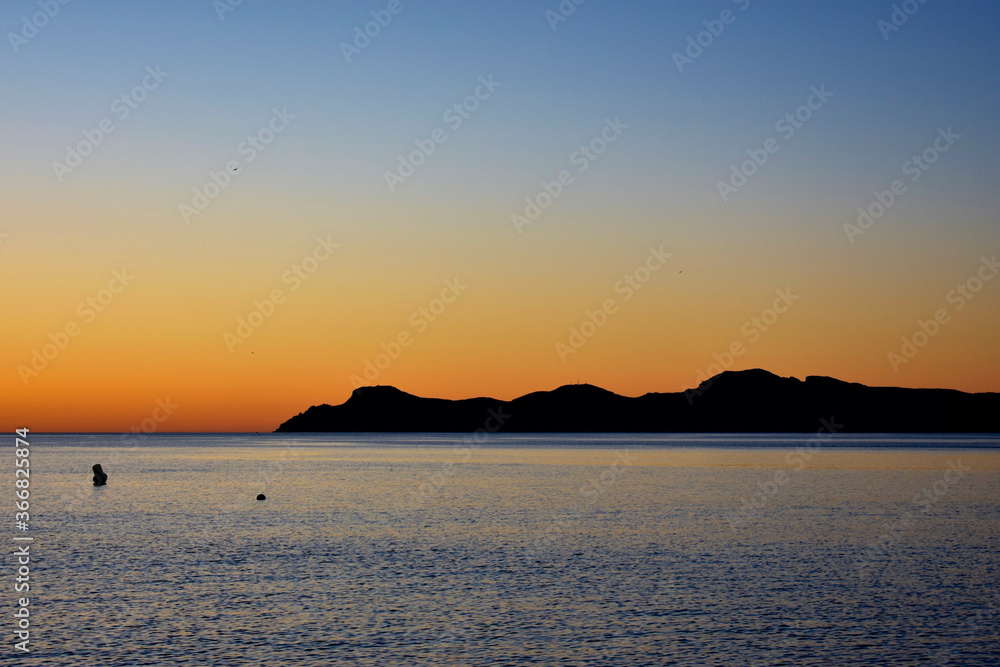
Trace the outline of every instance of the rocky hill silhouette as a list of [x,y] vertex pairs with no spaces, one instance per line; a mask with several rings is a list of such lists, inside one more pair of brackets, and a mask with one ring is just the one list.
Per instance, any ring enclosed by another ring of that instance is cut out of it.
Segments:
[[1000,433],[1000,393],[973,394],[954,390],[872,387],[814,375],[802,380],[780,377],[764,370],[725,371],[687,392],[649,394],[629,398],[588,384],[562,386],[554,390],[534,392],[509,401],[482,397],[456,400],[417,397],[390,386],[359,387],[343,405],[317,405],[279,425],[278,432],[471,432],[480,429],[508,432],[816,432],[832,421],[840,432],[964,433]]

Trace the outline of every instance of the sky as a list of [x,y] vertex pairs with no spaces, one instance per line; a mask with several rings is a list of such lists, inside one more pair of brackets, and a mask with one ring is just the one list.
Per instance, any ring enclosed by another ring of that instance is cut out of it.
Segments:
[[1000,392],[1000,283],[994,258],[1000,250],[1000,131],[1000,2],[705,1],[308,2],[180,0],[139,3],[11,0],[0,7],[0,84],[5,92],[0,111],[0,288],[6,309],[0,351],[0,424],[40,431],[268,431],[312,405],[342,403],[358,385],[389,384],[422,396],[510,398],[583,381],[626,395],[680,391],[722,370],[763,368],[784,376],[825,375],[867,384]]

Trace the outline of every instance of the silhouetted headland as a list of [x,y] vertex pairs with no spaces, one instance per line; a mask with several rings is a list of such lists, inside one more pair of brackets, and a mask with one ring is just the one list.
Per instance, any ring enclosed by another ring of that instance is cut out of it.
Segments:
[[836,424],[835,432],[966,433],[1000,433],[1000,393],[973,394],[954,390],[874,387],[813,375],[803,381],[756,369],[724,372],[683,393],[650,393],[631,399],[588,384],[562,386],[552,391],[534,392],[510,401],[482,398],[452,400],[417,397],[390,386],[359,387],[342,406],[317,405],[281,424],[276,432],[470,432],[501,421],[500,432],[815,432],[831,422]]

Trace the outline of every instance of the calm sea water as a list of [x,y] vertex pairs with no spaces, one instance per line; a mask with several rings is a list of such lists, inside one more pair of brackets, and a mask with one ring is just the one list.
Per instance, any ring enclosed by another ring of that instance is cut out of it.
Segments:
[[[26,665],[998,665],[1000,656],[1000,437],[966,436],[494,436],[481,444],[456,435],[402,436],[151,435],[136,449],[117,436],[73,435],[32,437],[32,653],[14,654],[11,614],[7,612],[3,655]],[[111,478],[104,489],[90,485],[90,467],[100,462]],[[8,447],[2,461],[3,479],[13,480],[13,451]]]

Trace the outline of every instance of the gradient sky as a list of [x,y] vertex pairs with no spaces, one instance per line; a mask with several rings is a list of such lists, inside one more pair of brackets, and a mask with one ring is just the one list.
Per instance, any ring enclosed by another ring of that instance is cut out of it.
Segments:
[[[5,93],[0,110],[0,283],[5,305],[0,384],[2,429],[127,431],[156,416],[157,400],[175,405],[157,430],[265,431],[312,405],[345,401],[368,362],[405,331],[413,340],[373,381],[427,396],[507,398],[583,380],[629,396],[693,386],[719,355],[732,369],[762,367],[784,376],[828,375],[867,384],[1000,391],[1000,280],[988,282],[961,309],[947,296],[1000,250],[1000,39],[1000,3],[929,1],[886,39],[877,22],[891,19],[893,2],[676,2],[588,0],[554,30],[546,14],[558,1],[411,2],[348,63],[340,47],[390,2],[325,3],[246,0],[220,18],[211,0],[69,2],[15,50],[10,38],[40,9],[37,1],[11,0],[0,7],[0,82]],[[772,136],[780,148],[725,202],[716,184]],[[439,127],[448,139],[392,192],[384,175]],[[574,179],[532,225],[516,230],[511,218],[565,169]],[[851,243],[844,229],[897,178],[907,187],[881,218]],[[187,223],[178,209],[233,159],[241,162],[228,187]],[[231,351],[224,337],[276,288],[285,299],[250,337]],[[556,346],[609,298],[618,307],[580,349],[560,359]],[[115,128],[61,182],[52,166],[106,118]],[[910,360],[894,369],[888,356],[941,308],[949,318]],[[960,137],[913,183],[902,169],[947,127]],[[680,73],[673,57],[726,9],[733,20]],[[240,155],[240,144],[267,125],[277,107],[295,116],[250,163]],[[609,118],[628,126],[581,174],[570,156],[599,135]],[[673,254],[629,300],[615,285],[645,263],[651,246]],[[340,245],[297,289],[282,276],[314,251],[319,237]],[[491,76],[500,86],[455,130],[443,116]],[[787,139],[775,126],[821,86],[833,94]],[[157,67],[169,74],[122,120],[114,103]],[[122,268],[135,277],[92,320],[86,306]],[[35,376],[22,371],[69,324],[80,329]],[[456,278],[466,288],[424,329],[419,314]],[[754,323],[786,288],[799,298],[764,331]],[[745,351],[729,364],[724,353],[738,341]]]

